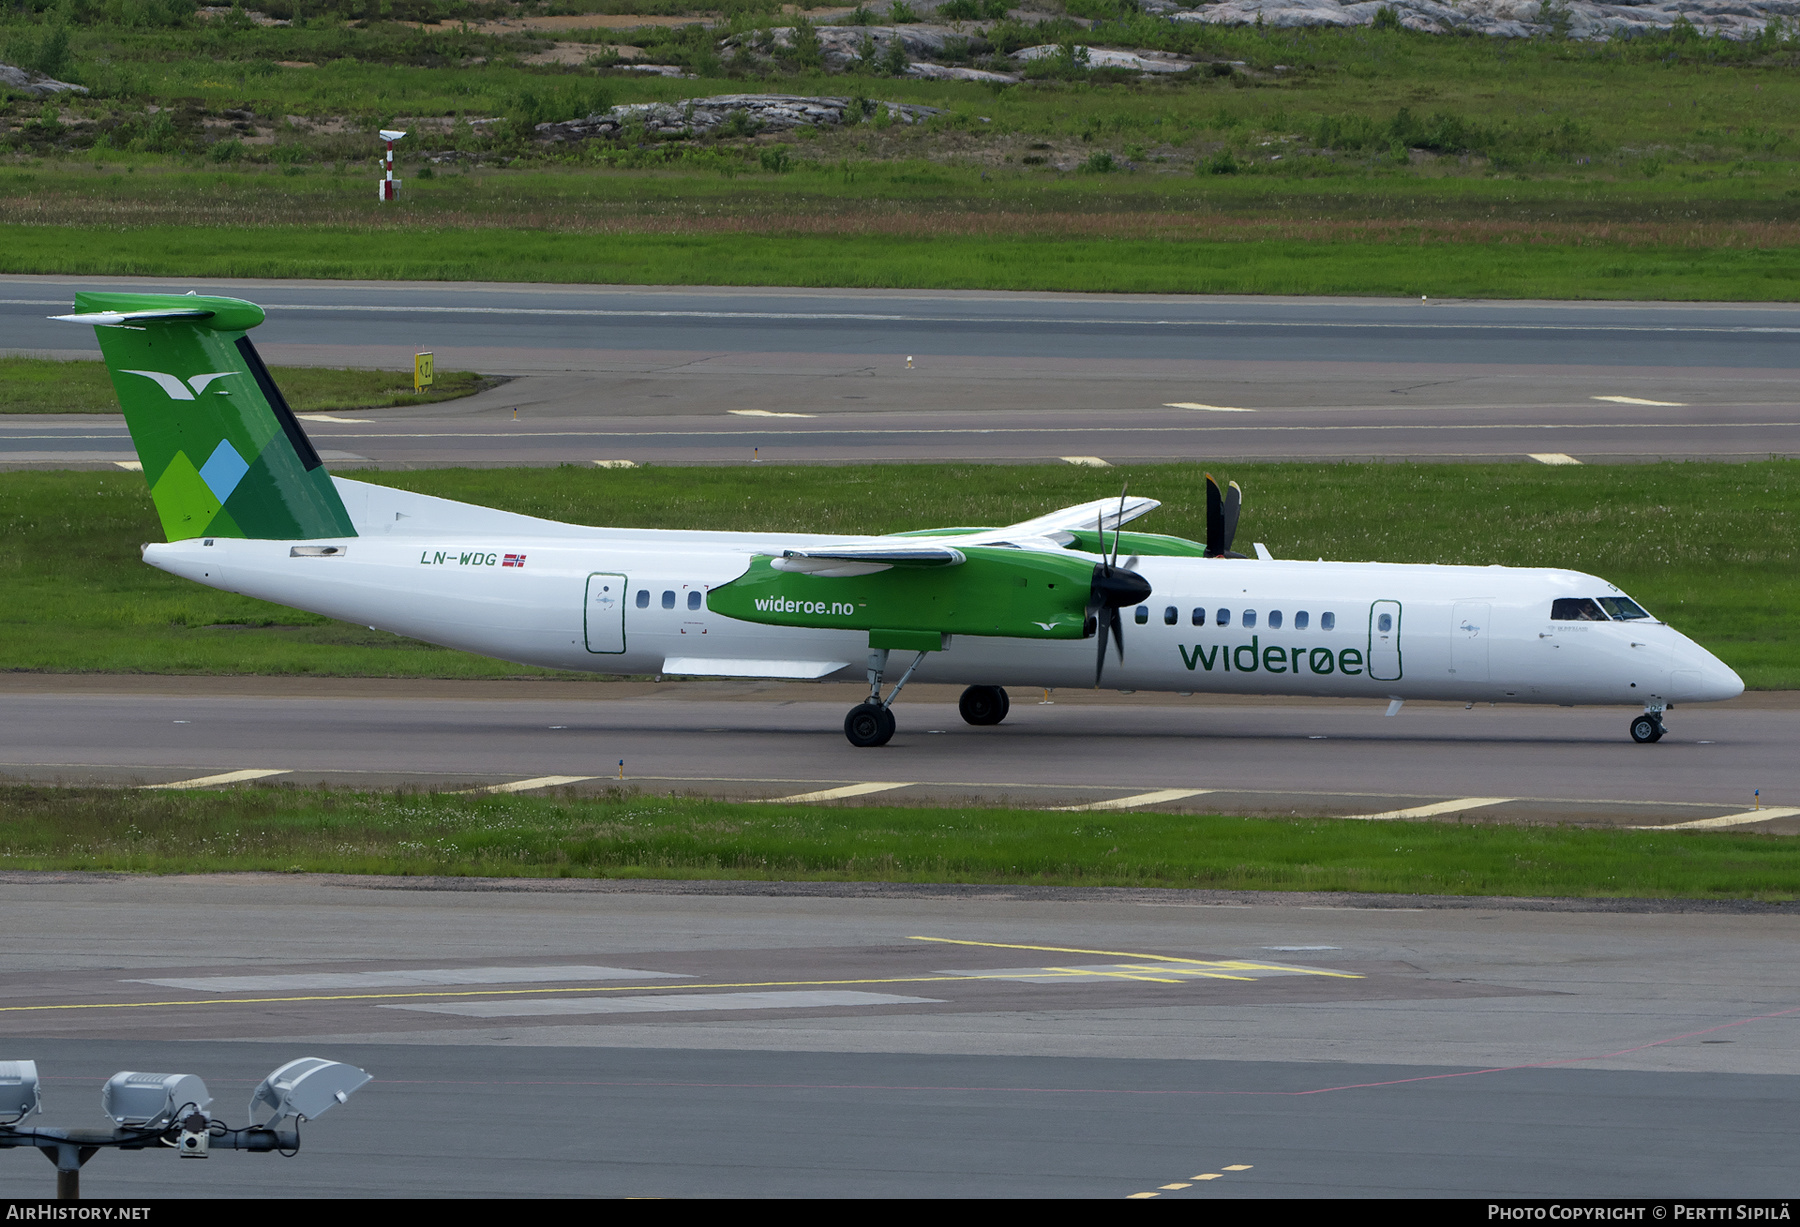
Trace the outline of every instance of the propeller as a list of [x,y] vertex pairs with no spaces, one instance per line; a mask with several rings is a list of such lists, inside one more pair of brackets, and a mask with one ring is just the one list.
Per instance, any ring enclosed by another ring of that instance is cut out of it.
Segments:
[[1121,493],[1120,510],[1115,529],[1110,557],[1105,551],[1104,516],[1098,516],[1097,525],[1102,561],[1095,566],[1086,615],[1093,621],[1097,640],[1095,687],[1099,686],[1103,674],[1109,633],[1121,663],[1124,655],[1121,607],[1143,603],[1151,594],[1152,588],[1139,574],[1118,564],[1120,531],[1128,485]]
[[1242,558],[1247,557],[1230,549],[1237,529],[1242,503],[1242,490],[1235,481],[1230,482],[1228,490],[1223,496],[1216,481],[1209,472],[1206,476],[1207,490],[1205,555],[1209,557]]

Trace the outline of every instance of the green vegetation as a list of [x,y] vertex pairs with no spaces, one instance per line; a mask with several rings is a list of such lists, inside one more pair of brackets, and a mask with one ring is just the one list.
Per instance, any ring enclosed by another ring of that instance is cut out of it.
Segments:
[[[1381,561],[1564,566],[1600,574],[1732,664],[1753,688],[1800,688],[1800,654],[1793,641],[1791,612],[1800,601],[1800,462],[1672,464],[1568,468],[1515,465],[1358,465],[1246,464],[1219,474],[1242,482],[1248,495],[1240,542],[1263,541],[1279,556]],[[140,564],[137,545],[161,536],[143,479],[124,473],[16,472],[0,475],[0,669],[169,673],[308,673],[342,675],[484,677],[545,674],[303,614],[187,582]],[[1116,493],[1120,480],[1165,502],[1141,527],[1191,538],[1204,536],[1202,471],[1194,465],[1137,466],[1099,472],[1071,467],[962,465],[775,468],[507,469],[358,473],[362,479],[557,520],[638,527],[874,533],[952,525],[1013,523],[1064,505]]]
[[1467,824],[1246,819],[1154,813],[1062,814],[1043,810],[754,804],[640,795],[626,788],[592,799],[260,788],[180,793],[14,787],[0,788],[0,868],[176,872],[287,871],[529,877],[550,876],[1001,883],[1420,893],[1463,895],[1792,899],[1800,895],[1800,852],[1791,838],[1733,833],[1680,834]]
[[[430,391],[414,393],[411,373],[300,367],[272,367],[291,408],[298,412],[342,411],[433,402],[460,398],[493,386],[498,381],[470,372],[438,372]],[[70,361],[0,356],[0,413],[118,413],[120,408],[111,381],[101,361]]]
[[[1774,299],[1800,296],[1792,202],[1800,195],[1800,46],[1784,25],[1744,44],[1675,32],[1606,43],[1426,36],[1399,29],[1289,30],[1173,23],[1140,15],[1131,0],[1070,0],[1068,13],[1098,22],[1086,30],[1045,0],[1042,20],[998,19],[984,0],[953,9],[967,33],[943,58],[990,69],[1020,46],[1077,42],[1184,52],[1203,69],[1150,80],[1057,55],[1036,61],[1018,86],[825,72],[815,31],[784,50],[766,28],[795,22],[768,0],[720,0],[711,27],[669,21],[702,11],[686,0],[596,0],[552,6],[595,20],[499,26],[483,18],[540,14],[543,6],[394,0],[382,21],[364,4],[267,3],[292,26],[256,26],[237,13],[201,20],[182,2],[31,1],[0,12],[0,54],[57,70],[93,89],[88,97],[0,100],[0,269],[23,272],[759,283],[1116,290]],[[761,135],[746,123],[707,137],[664,140],[630,128],[607,140],[548,145],[534,127],[622,103],[663,102],[750,89],[926,103],[945,113],[919,126],[887,122],[881,108],[846,129]],[[369,190],[382,125],[411,131],[400,147],[401,201],[378,207]],[[697,72],[690,80],[627,72],[623,53]],[[621,29],[616,14],[628,7],[664,23]],[[910,15],[877,4],[853,18],[890,22]]]

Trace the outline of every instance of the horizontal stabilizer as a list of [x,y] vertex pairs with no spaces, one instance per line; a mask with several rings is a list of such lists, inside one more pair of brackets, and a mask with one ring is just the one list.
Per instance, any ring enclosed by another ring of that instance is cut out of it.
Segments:
[[104,326],[121,326],[136,321],[159,320],[199,320],[212,318],[214,311],[191,308],[156,309],[155,310],[90,312],[47,317],[53,321]]

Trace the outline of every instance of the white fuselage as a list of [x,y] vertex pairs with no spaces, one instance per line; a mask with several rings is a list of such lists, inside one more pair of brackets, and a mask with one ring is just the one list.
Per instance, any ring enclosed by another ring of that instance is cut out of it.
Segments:
[[[336,479],[361,536],[310,543],[219,538],[145,546],[146,562],[200,583],[482,655],[550,668],[613,673],[863,679],[868,653],[867,632],[756,625],[708,610],[705,593],[744,574],[752,555],[846,540],[843,536],[602,529],[565,525]],[[1154,589],[1146,607],[1125,610],[1125,659],[1108,658],[1104,685],[1117,689],[1565,704],[1656,705],[1729,699],[1744,689],[1735,672],[1679,632],[1656,621],[1552,621],[1553,599],[1617,594],[1606,581],[1572,570],[1144,557],[1133,567]],[[922,662],[913,680],[1025,687],[1092,686],[1095,643],[958,636]]]

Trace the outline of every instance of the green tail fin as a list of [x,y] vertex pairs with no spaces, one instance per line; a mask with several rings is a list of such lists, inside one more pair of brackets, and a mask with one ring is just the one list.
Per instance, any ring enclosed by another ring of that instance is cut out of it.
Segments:
[[245,333],[264,319],[262,308],[241,300],[217,297],[85,292],[76,295],[76,314],[55,318],[93,324],[167,538],[172,541],[202,536],[271,539],[306,539],[356,536],[355,529],[319,457]]

